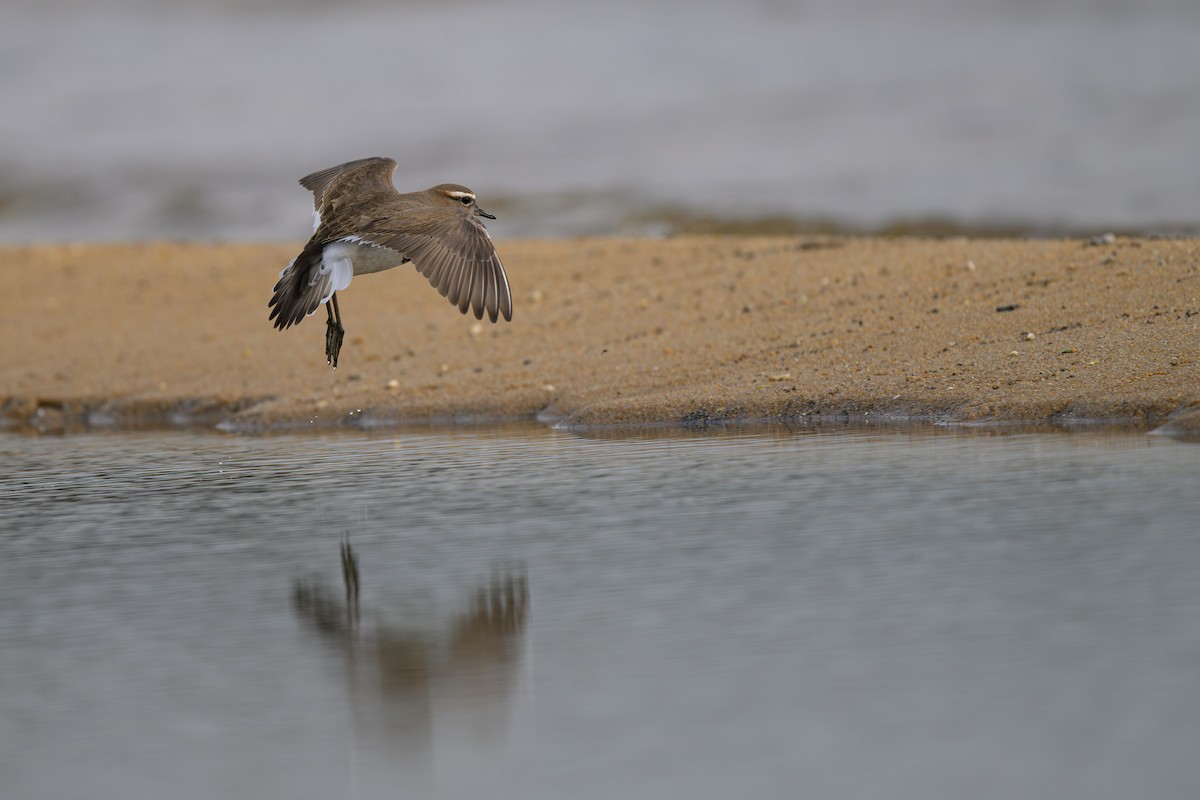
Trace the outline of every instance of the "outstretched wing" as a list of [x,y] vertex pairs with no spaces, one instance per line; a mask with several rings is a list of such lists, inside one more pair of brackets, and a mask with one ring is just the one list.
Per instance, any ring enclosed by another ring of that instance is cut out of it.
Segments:
[[413,209],[403,214],[403,232],[384,222],[369,226],[356,235],[365,243],[392,249],[411,260],[416,268],[435,288],[464,314],[471,309],[477,319],[482,319],[485,309],[491,322],[496,322],[501,315],[508,322],[512,317],[511,293],[507,277],[490,236],[475,216],[464,210],[449,207]]
[[394,191],[393,176],[398,164],[394,159],[381,157],[371,157],[348,162],[313,173],[300,179],[299,184],[313,192],[314,198],[314,210],[320,212],[326,200],[325,196],[330,186],[336,184],[329,200],[335,195],[359,194],[363,192]]
[[300,184],[313,192],[315,213],[314,235],[300,255],[281,272],[269,303],[270,317],[276,328],[283,329],[298,323],[329,299],[333,292],[345,288],[353,274],[352,266],[348,260],[343,265],[327,264],[323,257],[324,245],[344,236],[338,231],[343,228],[353,230],[353,222],[340,212],[348,198],[361,202],[361,196],[368,194],[397,194],[391,179],[398,162],[389,158],[374,157],[347,162],[300,178]]

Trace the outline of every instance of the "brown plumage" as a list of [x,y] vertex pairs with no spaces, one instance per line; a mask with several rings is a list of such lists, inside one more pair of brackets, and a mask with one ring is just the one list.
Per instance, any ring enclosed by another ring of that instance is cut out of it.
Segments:
[[496,218],[480,209],[470,188],[455,184],[442,184],[420,192],[399,194],[391,181],[398,162],[387,158],[370,158],[353,161],[310,174],[299,183],[313,192],[316,223],[313,235],[300,254],[281,273],[269,305],[274,326],[280,331],[300,322],[325,302],[328,312],[326,358],[335,368],[343,334],[336,293],[348,286],[353,275],[386,270],[410,261],[462,314],[471,309],[477,319],[511,320],[512,304],[508,280],[494,246],[479,217]]

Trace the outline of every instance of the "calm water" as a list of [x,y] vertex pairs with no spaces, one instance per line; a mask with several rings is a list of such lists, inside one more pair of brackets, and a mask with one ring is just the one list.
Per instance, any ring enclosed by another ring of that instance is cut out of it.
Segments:
[[309,235],[310,200],[294,181],[310,171],[369,154],[399,158],[398,183],[409,190],[447,181],[469,184],[501,219],[489,226],[497,238],[615,232],[658,233],[708,217],[727,222],[776,218],[874,228],[896,220],[944,218],[965,226],[1014,225],[1023,230],[1200,230],[1200,5],[1193,0],[616,0],[597,3],[388,0],[105,0],[4,0],[0,16],[0,241],[155,238],[296,240]]
[[[1200,782],[1200,448],[1159,437],[1105,433],[1034,435],[942,431],[739,433],[591,438],[529,426],[510,429],[257,438],[177,433],[0,438],[0,760],[0,790],[5,798],[414,798],[1045,797],[1066,798],[1193,797]],[[358,564],[359,602],[347,602],[340,548],[345,541]]]

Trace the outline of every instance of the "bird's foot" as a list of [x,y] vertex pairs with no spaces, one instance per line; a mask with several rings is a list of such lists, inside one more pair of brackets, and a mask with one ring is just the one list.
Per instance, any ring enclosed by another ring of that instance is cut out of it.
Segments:
[[327,359],[327,363],[336,369],[338,365],[338,359],[344,336],[345,329],[339,324],[331,320],[327,323],[326,346],[325,350]]

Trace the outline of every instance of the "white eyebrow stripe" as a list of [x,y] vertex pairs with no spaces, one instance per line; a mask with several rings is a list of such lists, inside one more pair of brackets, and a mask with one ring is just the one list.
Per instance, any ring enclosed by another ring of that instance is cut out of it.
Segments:
[[475,200],[475,196],[473,193],[454,190],[447,193],[451,197],[457,198],[468,197]]

